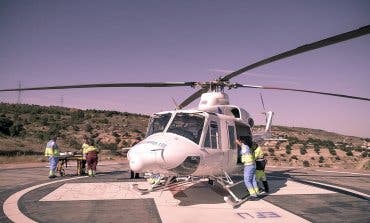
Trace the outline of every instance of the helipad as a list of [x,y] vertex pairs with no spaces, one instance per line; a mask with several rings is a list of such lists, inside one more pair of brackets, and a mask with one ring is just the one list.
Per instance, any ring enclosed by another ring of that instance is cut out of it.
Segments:
[[[227,194],[220,187],[210,185],[207,181],[181,182],[169,188],[159,190],[143,195],[132,189],[131,184],[138,184],[139,188],[146,188],[150,185],[144,180],[129,180],[129,171],[121,171],[122,166],[100,166],[101,172],[96,178],[82,177],[78,178],[73,176],[62,178],[56,180],[38,181],[30,185],[21,186],[20,189],[11,189],[12,192],[2,192],[3,210],[4,215],[0,216],[1,222],[61,222],[169,222],[173,223],[184,222],[190,223],[205,222],[324,222],[331,222],[335,220],[366,222],[369,218],[369,201],[329,190],[294,181],[280,175],[269,174],[271,193],[256,201],[247,201],[235,209],[225,202],[223,198]],[[33,172],[46,172],[42,168],[33,170]],[[242,185],[236,190],[245,190]],[[367,179],[360,176],[355,176],[359,179]],[[0,177],[4,171],[0,171]]]

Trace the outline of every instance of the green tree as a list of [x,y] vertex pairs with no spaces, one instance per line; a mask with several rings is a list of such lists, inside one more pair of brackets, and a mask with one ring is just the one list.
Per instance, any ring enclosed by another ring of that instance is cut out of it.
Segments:
[[14,123],[9,129],[10,136],[12,136],[12,137],[21,135],[23,133],[24,129],[22,124],[18,122]]
[[5,135],[10,135],[10,128],[13,124],[13,121],[4,115],[1,115],[0,118],[0,133],[4,134]]

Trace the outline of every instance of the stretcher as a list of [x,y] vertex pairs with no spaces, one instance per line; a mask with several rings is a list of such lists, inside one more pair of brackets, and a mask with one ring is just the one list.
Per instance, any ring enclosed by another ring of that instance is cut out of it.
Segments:
[[76,160],[76,174],[79,175],[84,175],[85,173],[86,160],[83,159],[82,155],[71,155],[67,154],[65,155],[60,155],[57,167],[57,171],[60,175],[61,176],[65,176],[66,170],[67,167],[68,169],[68,162],[75,160]]

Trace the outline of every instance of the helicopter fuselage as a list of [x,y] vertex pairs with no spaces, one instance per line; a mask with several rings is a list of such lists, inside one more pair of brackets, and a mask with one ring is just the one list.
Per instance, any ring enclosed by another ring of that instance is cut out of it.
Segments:
[[237,137],[251,137],[251,129],[253,121],[245,110],[236,106],[228,105],[215,105],[201,108],[194,110],[179,110],[156,113],[151,117],[147,132],[147,136],[143,141],[132,147],[128,154],[129,165],[132,170],[136,172],[147,172],[167,176],[171,175],[184,176],[214,176],[237,171],[242,166],[238,159],[239,153],[235,141]]

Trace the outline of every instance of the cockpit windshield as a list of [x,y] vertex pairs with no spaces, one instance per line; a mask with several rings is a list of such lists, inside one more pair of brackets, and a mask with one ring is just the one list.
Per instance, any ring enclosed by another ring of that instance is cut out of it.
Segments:
[[149,126],[148,129],[147,136],[151,135],[158,132],[163,132],[167,125],[169,120],[170,120],[172,114],[171,113],[168,113],[164,114],[155,114],[150,120]]
[[200,138],[202,133],[205,117],[200,114],[188,113],[177,113],[169,127],[167,131],[176,134],[180,135],[189,139],[194,142],[194,143],[199,144]]

